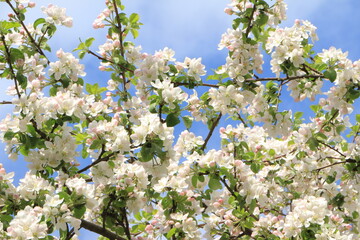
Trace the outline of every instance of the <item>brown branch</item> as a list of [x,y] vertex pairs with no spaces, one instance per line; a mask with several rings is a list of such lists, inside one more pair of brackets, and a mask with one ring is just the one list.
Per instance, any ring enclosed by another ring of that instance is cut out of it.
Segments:
[[30,120],[30,121],[32,124],[35,130],[40,136],[41,138],[47,141],[50,141],[50,139],[47,134],[43,132],[39,129],[38,128],[36,121],[33,119]]
[[325,126],[330,123],[331,123],[331,121],[335,119],[339,113],[339,109],[335,110],[335,111],[331,118],[327,121],[321,126],[320,131],[322,131]]
[[115,0],[111,1],[113,2],[113,6],[116,14],[116,20],[118,24],[119,33],[120,49],[121,56],[125,57],[124,56],[123,39],[122,32],[123,34],[122,30],[122,27],[120,18],[118,10],[116,3],[116,1]]
[[247,79],[244,81],[251,81],[255,82],[262,81],[279,81],[281,82],[290,80],[294,80],[304,78],[321,78],[325,77],[321,74],[322,75],[304,75],[288,77],[280,78],[273,77],[265,78],[263,78]]
[[[295,76],[279,78],[275,77],[264,78],[260,78],[257,76],[254,78],[245,79],[245,82],[257,82],[276,81],[281,82],[284,84],[288,82],[288,81],[295,80],[303,78],[321,78],[325,77],[321,74],[319,75],[311,75],[307,74],[305,75]],[[220,87],[220,85],[214,84],[199,83],[197,84],[193,84],[196,86],[204,86],[218,88]],[[174,86],[186,86],[189,84],[187,83],[176,83],[175,81]]]
[[323,167],[316,169],[316,171],[320,171],[320,170],[334,166],[340,164],[341,164],[349,162],[347,160],[345,161],[337,162]]
[[0,105],[7,104],[14,104],[10,101],[2,101],[1,100]]
[[318,142],[320,143],[336,152],[343,157],[345,157],[347,156],[339,151],[339,150],[332,146],[324,142],[320,141]]
[[124,70],[128,71],[132,73],[134,72],[134,71],[119,64],[117,64],[114,62],[99,55],[90,50],[87,50],[88,53],[96,57],[100,60],[110,62],[110,63],[118,66]]
[[307,68],[314,72],[318,74],[322,74],[321,75],[323,74],[319,71],[315,69],[310,66],[306,65],[308,64],[303,64],[305,68]]
[[244,125],[246,128],[247,126],[247,124],[246,123],[239,113],[236,113],[239,119]]
[[[204,86],[209,87],[218,88],[221,86],[214,84],[198,83],[193,85],[196,86]],[[173,83],[175,87],[180,86],[187,86],[190,84],[188,83],[180,83],[174,82],[176,83]]]
[[23,22],[23,21],[20,20],[19,14],[9,0],[6,0],[6,2],[11,8],[16,15],[18,20],[24,29],[28,36],[30,40],[34,45],[36,49],[40,54],[46,58],[48,63],[50,63],[50,62],[43,51],[42,51],[41,47],[37,44],[35,40],[31,35],[29,31]]
[[206,147],[206,146],[210,139],[212,135],[214,130],[218,124],[222,116],[222,113],[220,113],[213,124],[205,140],[203,146],[202,144],[201,150],[203,150],[204,151]]
[[89,165],[78,171],[78,173],[81,173],[85,171],[99,163],[103,161],[107,161],[108,160],[118,152],[114,152],[110,154],[105,157],[101,158],[101,157],[99,158]]
[[15,85],[16,93],[17,91],[17,96],[20,98],[21,95],[18,86],[17,79],[15,74],[14,69],[11,62],[10,53],[9,49],[6,44],[5,38],[3,34],[1,34],[1,39],[5,49],[6,61],[8,62],[12,77],[14,81]]
[[84,228],[88,230],[103,236],[110,239],[111,240],[126,240],[125,238],[121,237],[114,233],[96,224],[86,220],[81,219],[81,223],[80,227]]
[[255,13],[257,9],[256,10],[256,6],[257,0],[255,0],[253,9],[249,18],[249,23],[247,24],[249,24],[246,30],[246,36],[247,38],[253,26],[252,23],[254,16]]

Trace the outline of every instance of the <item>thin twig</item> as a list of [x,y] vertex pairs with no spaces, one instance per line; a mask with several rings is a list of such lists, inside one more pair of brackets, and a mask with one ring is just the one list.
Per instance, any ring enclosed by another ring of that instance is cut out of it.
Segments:
[[5,49],[6,57],[5,55],[7,62],[8,62],[11,73],[13,79],[15,84],[15,88],[17,93],[17,96],[20,98],[21,95],[19,90],[17,80],[14,69],[12,65],[10,52],[8,46],[6,44],[5,38],[3,34],[1,34],[1,39]]
[[316,169],[316,171],[320,171],[320,170],[334,166],[340,164],[346,163],[349,161],[340,161],[342,162],[337,162],[323,167]]
[[84,228],[98,234],[110,239],[111,240],[126,240],[125,238],[121,237],[114,233],[96,224],[86,220],[81,219],[81,223],[80,227]]
[[119,64],[117,64],[114,62],[99,55],[90,50],[87,50],[88,53],[96,57],[100,60],[110,62],[110,63],[118,66],[124,70],[128,71],[132,73],[134,72],[134,71]]
[[246,36],[247,38],[253,26],[252,23],[252,21],[254,17],[254,15],[257,9],[256,10],[256,6],[257,0],[255,0],[253,9],[250,16],[248,26],[246,30]]
[[16,15],[18,20],[24,29],[28,36],[30,40],[34,45],[36,49],[40,54],[46,58],[48,63],[50,63],[50,62],[43,51],[42,51],[41,47],[37,44],[35,40],[31,35],[31,34],[23,22],[23,21],[20,20],[19,14],[9,0],[6,0],[6,2],[11,8]]
[[332,146],[324,142],[320,141],[318,142],[320,143],[336,152],[342,156],[342,157],[346,157],[347,156],[339,151],[339,150]]
[[1,100],[0,105],[7,104],[14,104],[10,101],[2,101]]
[[99,163],[103,161],[107,161],[108,160],[118,152],[114,152],[102,158],[101,157],[99,158],[89,165],[78,171],[78,173],[81,173],[85,171]]
[[218,124],[222,116],[222,113],[220,113],[213,124],[205,140],[203,146],[202,144],[201,150],[203,150],[204,151],[206,147],[206,146],[210,139],[212,135],[214,130]]

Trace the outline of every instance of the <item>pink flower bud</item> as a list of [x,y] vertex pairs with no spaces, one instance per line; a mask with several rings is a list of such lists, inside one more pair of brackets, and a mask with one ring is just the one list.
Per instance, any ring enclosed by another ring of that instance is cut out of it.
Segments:
[[224,127],[221,127],[219,131],[220,131],[221,134],[224,134],[226,130]]
[[150,232],[152,232],[153,228],[153,226],[149,224],[149,225],[146,226],[145,231],[149,233]]
[[113,44],[115,47],[119,47],[120,45],[120,41],[119,40],[115,40]]
[[218,202],[214,202],[213,205],[215,208],[218,208],[222,205]]
[[34,8],[36,5],[36,3],[34,2],[29,2],[28,5],[29,8]]
[[225,223],[227,226],[232,226],[233,224],[234,223],[230,220],[226,220]]
[[246,9],[251,8],[253,8],[253,4],[249,2],[248,1],[245,5],[245,7]]
[[234,13],[232,9],[230,8],[225,8],[224,11],[226,14],[231,15]]
[[111,13],[112,12],[108,9],[104,9],[103,12],[102,12],[105,17],[109,17]]
[[235,166],[239,167],[243,165],[243,162],[240,160],[235,160],[234,165],[235,163]]

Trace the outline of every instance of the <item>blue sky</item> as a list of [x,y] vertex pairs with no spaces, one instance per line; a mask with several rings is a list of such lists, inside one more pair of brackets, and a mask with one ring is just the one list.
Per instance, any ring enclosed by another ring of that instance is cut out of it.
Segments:
[[[223,10],[229,1],[207,0],[123,0],[127,13],[136,12],[140,14],[143,25],[136,43],[142,45],[145,52],[152,53],[167,46],[175,50],[177,60],[181,61],[187,56],[194,58],[202,57],[209,74],[211,69],[223,64],[226,56],[226,51],[218,51],[217,46],[222,33],[231,26],[232,17],[224,14]],[[360,1],[356,0],[288,0],[288,20],[284,22],[282,26],[291,26],[295,19],[306,19],[312,22],[318,29],[319,40],[315,46],[316,51],[333,46],[349,52],[349,57],[353,60],[360,59],[360,46],[359,42],[360,30],[357,25],[360,21],[360,15],[358,11],[360,7]],[[43,16],[40,10],[41,6],[51,3],[67,8],[67,14],[75,19],[73,28],[59,27],[59,31],[51,43],[54,54],[60,46],[66,51],[70,51],[78,45],[80,38],[85,39],[92,36],[96,38],[94,45],[104,43],[105,31],[92,29],[92,22],[105,7],[104,1],[98,0],[38,0],[36,9],[29,10],[29,19],[35,19]],[[97,71],[98,61],[93,58],[89,57],[83,62],[86,66],[87,75],[86,80],[105,85],[108,80],[107,76]],[[19,174],[16,178],[22,177],[26,170],[24,161],[13,162],[7,159],[6,154],[1,153],[1,161],[8,171],[14,171]],[[11,112],[11,106],[0,106],[0,118],[4,118],[6,114]],[[2,19],[8,12],[2,7],[4,3],[0,3],[0,15]],[[79,239],[93,239],[96,237],[84,233]],[[5,89],[9,81],[1,80],[0,89]],[[9,99],[4,92],[0,92],[1,100]]]

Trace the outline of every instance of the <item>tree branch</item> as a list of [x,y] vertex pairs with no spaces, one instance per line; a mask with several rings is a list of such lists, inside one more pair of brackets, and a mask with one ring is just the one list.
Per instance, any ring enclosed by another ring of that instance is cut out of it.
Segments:
[[222,113],[220,113],[215,121],[212,126],[205,140],[203,146],[202,144],[201,150],[203,150],[204,151],[208,142],[210,139],[212,135],[214,130],[218,124],[222,116]]
[[9,49],[6,44],[5,38],[3,34],[1,34],[1,39],[5,49],[6,61],[8,62],[11,73],[13,79],[15,84],[15,88],[17,93],[17,96],[20,98],[21,95],[19,89],[18,90],[18,85],[16,77],[13,66],[12,65],[10,57],[10,53]]
[[108,238],[111,240],[126,240],[126,239],[121,237],[114,233],[94,223],[90,222],[86,220],[81,219],[81,223],[80,227],[81,227],[93,232]]
[[35,40],[31,35],[29,31],[23,22],[23,21],[20,20],[19,14],[9,0],[6,0],[6,2],[11,8],[16,15],[18,20],[24,29],[33,45],[35,46],[37,52],[38,52],[47,59],[48,65],[50,62],[43,51],[42,51],[41,47],[37,44]]
[[101,157],[99,158],[89,165],[78,171],[78,173],[81,173],[85,171],[99,163],[103,161],[107,161],[108,160],[118,152],[114,152],[110,154],[105,157],[101,158]]
[[14,104],[10,101],[4,101],[6,100],[2,101],[1,100],[0,105],[10,104]]
[[254,17],[254,15],[256,11],[256,6],[257,0],[255,0],[253,9],[249,18],[249,24],[246,30],[246,36],[247,38],[253,26],[252,23],[252,21]]

